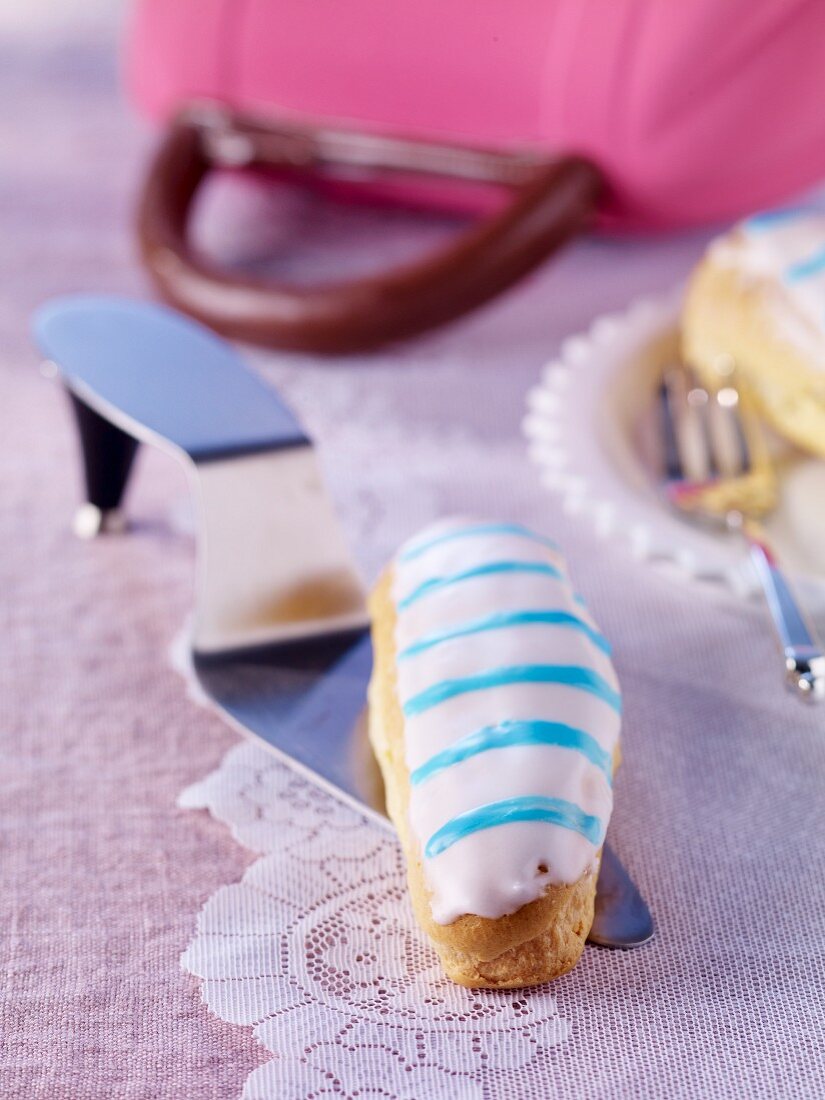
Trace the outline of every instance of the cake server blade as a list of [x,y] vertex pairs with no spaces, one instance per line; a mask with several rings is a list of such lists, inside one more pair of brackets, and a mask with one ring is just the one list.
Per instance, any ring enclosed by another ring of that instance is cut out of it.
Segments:
[[[155,445],[185,464],[197,504],[197,575],[191,646],[192,666],[204,692],[234,729],[259,741],[387,829],[382,784],[366,736],[366,699],[372,659],[364,590],[324,488],[310,439],[271,387],[247,369],[233,348],[201,325],[163,306],[104,296],[78,296],[52,301],[36,312],[33,329],[50,374],[60,378],[68,391],[80,435],[87,499],[75,518],[76,533],[87,537],[124,527],[120,506],[139,440]],[[652,928],[647,907],[613,851],[605,844],[597,892],[594,942],[623,948],[648,941]]]

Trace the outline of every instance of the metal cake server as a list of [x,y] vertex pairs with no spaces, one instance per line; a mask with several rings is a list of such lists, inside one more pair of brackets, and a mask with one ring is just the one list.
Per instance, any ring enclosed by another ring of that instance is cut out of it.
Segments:
[[[366,738],[365,705],[372,658],[364,589],[323,486],[311,442],[274,390],[246,368],[235,350],[205,327],[165,307],[112,297],[84,296],[55,300],[38,309],[32,326],[51,373],[65,383],[79,430],[87,498],[75,517],[75,531],[85,538],[124,527],[120,506],[139,441],[153,444],[184,462],[198,507],[196,593],[191,640],[193,666],[201,687],[227,720],[242,733],[253,736],[386,828],[382,783]],[[606,946],[631,947],[646,942],[653,934],[652,920],[642,897],[607,844],[599,879],[592,941]]]

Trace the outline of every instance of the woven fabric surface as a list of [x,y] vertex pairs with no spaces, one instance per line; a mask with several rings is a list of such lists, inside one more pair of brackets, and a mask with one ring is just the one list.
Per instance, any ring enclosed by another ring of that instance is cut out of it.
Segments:
[[[222,885],[238,882],[251,859],[218,822],[176,807],[178,792],[216,767],[235,738],[219,721],[190,703],[167,661],[167,650],[189,607],[192,543],[168,519],[187,492],[183,477],[167,458],[142,453],[129,499],[133,534],[88,545],[73,540],[67,523],[80,491],[71,422],[60,392],[38,376],[26,326],[31,309],[49,295],[82,289],[149,294],[132,252],[131,217],[137,181],[152,139],[120,100],[115,63],[116,9],[91,4],[79,23],[68,17],[69,5],[39,3],[0,20],[0,156],[0,217],[5,261],[0,269],[0,695],[2,854],[0,901],[0,1095],[34,1100],[240,1095],[245,1079],[269,1058],[247,1029],[220,1021],[204,1006],[197,981],[178,967],[201,905]],[[384,354],[331,363],[254,351],[251,360],[292,404],[317,442],[325,474],[366,577],[373,577],[400,540],[437,514],[459,510],[531,522],[563,541],[577,582],[614,645],[626,700],[625,761],[617,782],[613,842],[655,909],[658,941],[640,954],[614,955],[588,949],[581,966],[552,990],[567,1037],[550,1049],[546,1096],[817,1096],[821,1092],[825,955],[825,745],[821,715],[802,710],[777,687],[776,656],[761,607],[675,583],[603,544],[542,491],[519,436],[524,394],[561,340],[600,313],[682,278],[702,249],[702,237],[647,242],[583,241],[501,301],[453,327]],[[245,183],[208,195],[203,211],[205,244],[225,255],[265,256],[279,243],[302,243],[300,259],[282,258],[278,270],[293,275],[377,264],[409,253],[452,227],[435,219],[326,212],[291,192],[276,201]]]
[[[659,880],[649,886],[661,925],[657,942],[627,956],[589,947],[576,972],[548,987],[504,992],[460,989],[447,980],[412,920],[400,850],[393,837],[294,772],[257,745],[244,743],[230,750],[218,770],[183,794],[182,805],[206,809],[230,827],[237,841],[263,855],[237,883],[220,888],[199,913],[197,931],[182,960],[185,968],[203,979],[203,997],[216,1015],[249,1028],[273,1056],[246,1079],[242,1100],[313,1099],[328,1095],[416,1100],[421,1097],[485,1100],[512,1094],[527,1100],[549,1097],[667,1097],[818,1096],[822,1056],[816,1049],[821,988],[817,934],[795,948],[807,957],[791,964],[803,984],[789,986],[787,951],[796,934],[776,937],[772,948],[755,950],[752,936],[781,922],[782,894],[759,915],[719,929],[711,943],[703,947],[715,883],[722,913],[734,915],[726,880],[739,881],[749,865],[720,874],[721,860],[700,844],[701,855],[686,863],[684,884],[659,864]],[[692,887],[710,872],[712,887],[694,890],[693,913],[680,900],[680,886]],[[699,837],[702,831],[684,823],[686,798],[677,796],[679,831]],[[672,850],[681,852],[681,837],[665,828]]]

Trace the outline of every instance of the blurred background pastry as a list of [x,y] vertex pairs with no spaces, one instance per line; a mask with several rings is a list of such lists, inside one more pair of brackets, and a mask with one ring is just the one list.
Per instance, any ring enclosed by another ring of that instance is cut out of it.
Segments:
[[685,359],[699,370],[710,387],[718,388],[735,373],[738,386],[747,386],[763,417],[782,435],[809,452],[825,457],[825,214],[803,208],[772,211],[751,217],[712,243],[690,282],[683,317],[683,346]]

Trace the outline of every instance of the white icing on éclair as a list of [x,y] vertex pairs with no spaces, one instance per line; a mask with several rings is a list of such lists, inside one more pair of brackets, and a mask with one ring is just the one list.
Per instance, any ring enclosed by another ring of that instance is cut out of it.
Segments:
[[446,925],[465,913],[496,919],[539,897],[550,883],[573,883],[594,867],[612,809],[612,758],[620,728],[619,689],[607,644],[570,583],[563,558],[553,543],[517,525],[456,518],[431,526],[401,549],[393,567],[393,598],[397,609],[396,644],[398,694],[404,715],[405,758],[411,775],[410,827],[421,848],[434,919]]
[[713,263],[734,268],[746,279],[765,284],[766,304],[780,334],[821,367],[825,368],[825,213],[801,207],[770,211],[756,215],[739,224],[731,233],[713,243],[710,253]]

